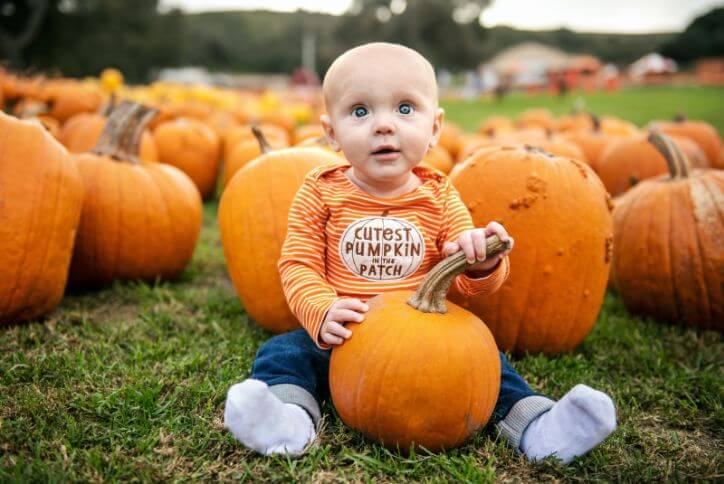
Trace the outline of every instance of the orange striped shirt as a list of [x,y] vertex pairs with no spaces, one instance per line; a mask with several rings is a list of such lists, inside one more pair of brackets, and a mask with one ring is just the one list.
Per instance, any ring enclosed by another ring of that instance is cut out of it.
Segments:
[[[319,331],[328,310],[335,300],[347,297],[358,298],[364,301],[384,291],[417,288],[429,270],[443,258],[442,248],[445,241],[456,241],[460,233],[474,227],[469,213],[456,191],[446,177],[424,167],[416,167],[412,170],[423,181],[422,185],[407,194],[391,199],[378,198],[364,191],[349,180],[344,172],[349,166],[345,161],[315,169],[307,175],[290,208],[287,234],[278,265],[285,296],[293,313],[319,346],[326,347],[319,339]],[[509,262],[506,256],[490,274],[476,279],[461,275],[454,280],[458,290],[468,296],[495,292],[509,275]]]

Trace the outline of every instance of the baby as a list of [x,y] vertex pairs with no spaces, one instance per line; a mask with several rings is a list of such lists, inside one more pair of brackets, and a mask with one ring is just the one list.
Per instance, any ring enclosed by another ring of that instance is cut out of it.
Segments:
[[[225,425],[245,446],[264,454],[299,454],[316,438],[316,427],[321,417],[319,402],[328,396],[328,369],[331,349],[353,336],[344,322],[363,322],[368,308],[365,301],[383,291],[417,288],[427,272],[443,257],[462,250],[471,266],[454,281],[458,290],[468,295],[491,294],[501,286],[510,272],[507,252],[486,259],[485,237],[493,234],[514,244],[502,225],[492,221],[484,228],[473,228],[471,217],[454,188],[443,175],[417,165],[439,138],[443,115],[437,100],[437,88],[433,66],[417,52],[400,45],[373,42],[350,50],[335,60],[324,78],[323,93],[328,113],[321,118],[330,146],[343,152],[348,162],[321,167],[308,174],[290,209],[288,231],[278,266],[288,304],[304,328],[272,338],[259,349],[250,378],[229,388],[225,410]],[[509,444],[533,461],[552,455],[566,463],[601,443],[616,427],[614,404],[607,395],[579,383],[557,402],[533,392],[500,352],[502,367],[500,394],[491,421]]]

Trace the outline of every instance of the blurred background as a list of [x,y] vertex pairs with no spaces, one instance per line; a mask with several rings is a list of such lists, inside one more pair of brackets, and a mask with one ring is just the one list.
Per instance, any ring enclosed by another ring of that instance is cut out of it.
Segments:
[[316,83],[336,56],[354,45],[373,40],[399,42],[419,50],[436,66],[445,94],[469,96],[512,90],[559,92],[573,89],[612,90],[632,84],[724,83],[724,2],[712,0],[648,0],[644,1],[610,0],[603,2],[512,0],[247,0],[0,0],[0,57],[8,67],[30,74],[41,72],[51,76],[93,77],[109,66],[119,69],[131,84],[162,80],[250,88]]

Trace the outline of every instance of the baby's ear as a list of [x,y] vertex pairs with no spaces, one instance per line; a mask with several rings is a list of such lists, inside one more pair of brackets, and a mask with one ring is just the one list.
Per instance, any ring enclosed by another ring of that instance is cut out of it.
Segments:
[[324,130],[326,139],[330,147],[335,151],[340,151],[341,149],[336,139],[336,133],[335,133],[331,123],[331,119],[328,114],[324,114],[320,116],[320,121]]
[[433,127],[433,132],[432,136],[430,140],[429,147],[431,148],[437,145],[441,134],[443,119],[444,121],[444,110],[441,108],[437,108],[435,113],[435,117]]

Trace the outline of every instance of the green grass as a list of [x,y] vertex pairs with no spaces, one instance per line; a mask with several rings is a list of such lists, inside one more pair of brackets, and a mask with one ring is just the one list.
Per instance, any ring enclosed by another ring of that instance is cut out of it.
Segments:
[[720,133],[724,133],[724,87],[657,87],[633,88],[610,94],[604,93],[585,94],[572,92],[563,97],[553,97],[545,95],[528,95],[516,93],[509,95],[499,102],[454,100],[443,102],[447,117],[459,123],[467,130],[475,130],[481,119],[493,115],[515,116],[522,111],[531,107],[544,107],[559,115],[569,113],[577,100],[582,100],[587,108],[597,115],[617,115],[642,126],[653,120],[671,119],[676,113],[681,112],[693,119],[703,119],[713,124]]
[[[216,223],[216,203],[206,204],[203,233],[193,261],[180,281],[156,284],[120,283],[101,291],[67,295],[59,309],[43,321],[0,330],[0,481],[60,481],[199,480],[428,481],[557,480],[600,481],[721,480],[724,475],[724,345],[720,334],[660,325],[628,314],[615,294],[608,294],[594,331],[576,351],[554,357],[538,355],[513,358],[514,364],[535,389],[557,398],[580,381],[610,393],[617,404],[619,427],[603,445],[566,467],[549,461],[532,466],[489,433],[482,432],[463,447],[438,455],[416,454],[405,458],[382,448],[343,426],[328,404],[319,441],[301,459],[265,458],[245,450],[222,428],[223,401],[228,386],[248,376],[256,349],[270,336],[250,323],[227,278]],[[656,114],[636,119],[639,123],[675,112],[677,100],[690,99],[691,115],[721,123],[722,101],[723,90],[670,90],[624,92],[609,101],[600,96],[589,99],[591,104],[610,107],[602,112],[626,116],[637,102]],[[483,115],[498,110],[485,102],[446,104],[449,116],[472,128]],[[564,111],[568,108],[540,98],[511,97],[503,102],[500,112],[511,114],[527,107],[526,101]]]

